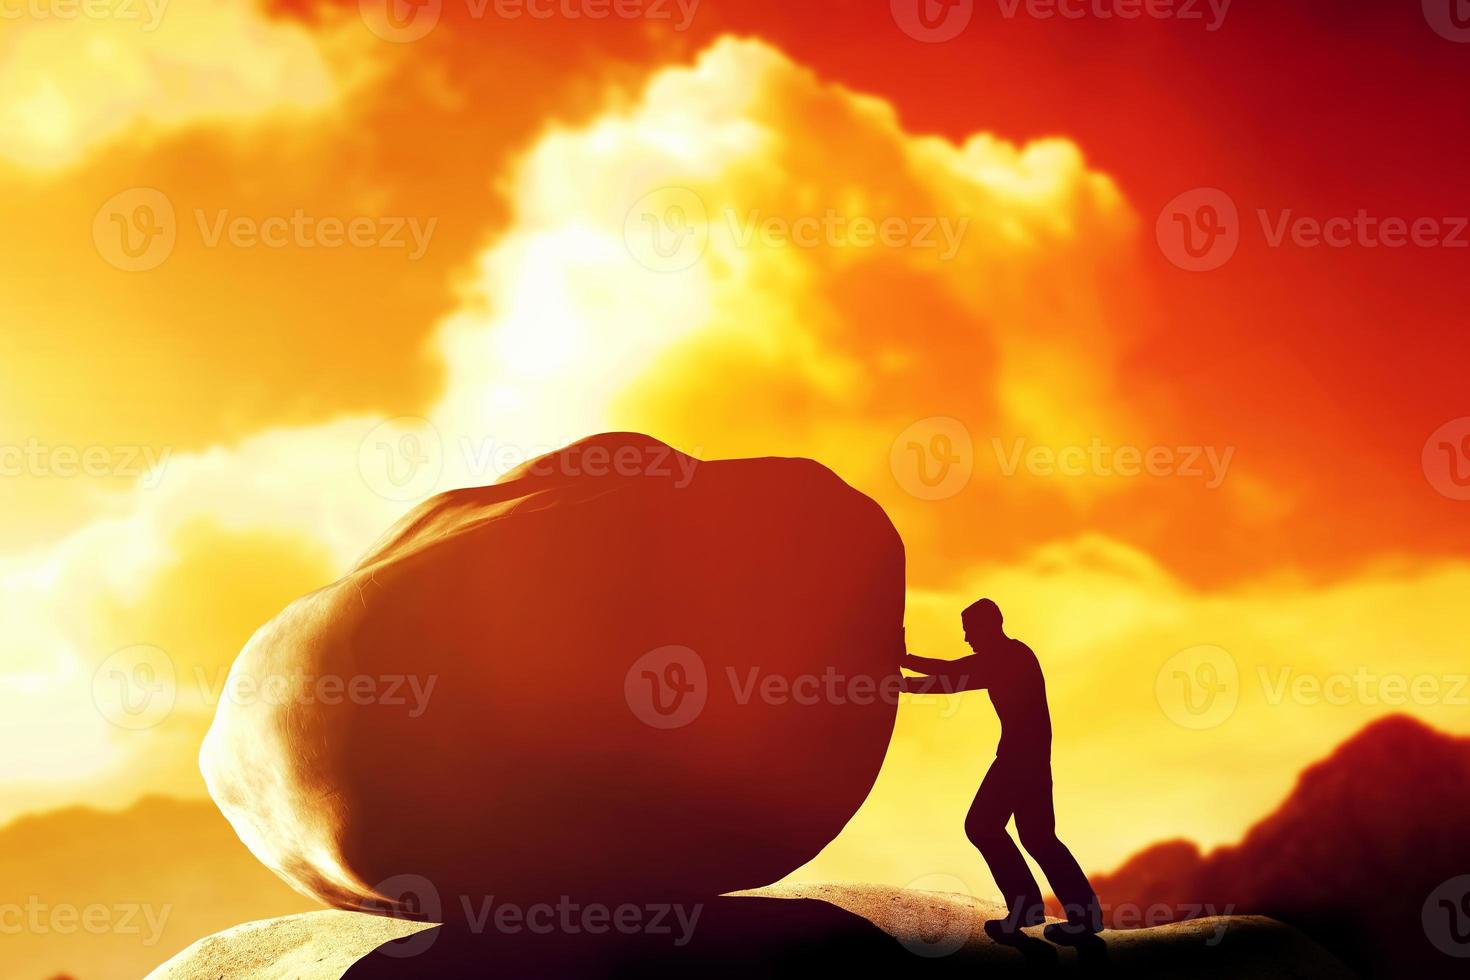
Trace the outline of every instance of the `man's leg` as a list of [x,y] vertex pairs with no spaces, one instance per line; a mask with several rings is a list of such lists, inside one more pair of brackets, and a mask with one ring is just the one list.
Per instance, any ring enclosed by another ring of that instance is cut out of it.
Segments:
[[1050,774],[1049,770],[1030,774],[1015,796],[1015,812],[1018,835],[1027,852],[1037,861],[1066,913],[1069,923],[1094,931],[1101,931],[1102,925],[1098,900],[1084,872],[1068,848],[1057,836]]
[[1005,829],[1014,809],[1015,774],[998,759],[987,773],[966,818],[965,827],[967,836],[981,853],[1006,902],[1014,928],[1037,924],[1043,920],[1042,899],[1039,888],[1020,851]]

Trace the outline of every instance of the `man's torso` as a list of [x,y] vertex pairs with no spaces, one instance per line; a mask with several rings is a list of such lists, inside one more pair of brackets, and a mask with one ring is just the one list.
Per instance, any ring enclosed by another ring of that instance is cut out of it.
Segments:
[[997,653],[994,667],[995,679],[989,688],[992,701],[1001,723],[1002,732],[996,758],[1049,764],[1052,733],[1043,674],[1035,654],[1021,641],[1008,638],[1005,648]]

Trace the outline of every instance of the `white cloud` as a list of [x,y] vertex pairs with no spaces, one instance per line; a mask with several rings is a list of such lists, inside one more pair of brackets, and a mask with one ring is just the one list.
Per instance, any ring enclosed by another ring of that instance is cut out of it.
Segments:
[[248,119],[279,110],[315,110],[329,104],[343,85],[346,60],[335,62],[330,47],[342,48],[345,33],[317,33],[287,19],[270,17],[252,0],[112,0],[75,4],[14,0],[4,5],[5,20],[0,25],[0,130],[7,134],[0,155],[27,167],[48,168],[69,165],[93,148],[127,130],[162,131],[193,122]]

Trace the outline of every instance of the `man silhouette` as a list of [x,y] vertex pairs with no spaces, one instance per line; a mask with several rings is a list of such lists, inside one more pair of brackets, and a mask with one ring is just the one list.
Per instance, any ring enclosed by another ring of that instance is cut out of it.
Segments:
[[1050,762],[1052,732],[1042,671],[1034,652],[1023,643],[1004,634],[1002,613],[994,601],[982,598],[961,612],[964,638],[975,654],[952,661],[923,658],[905,653],[900,666],[930,676],[904,679],[904,690],[917,693],[988,689],[1002,728],[995,759],[984,778],[964,823],[967,836],[983,856],[1010,909],[1008,918],[987,923],[987,932],[1012,936],[1022,928],[1044,922],[1042,893],[1006,827],[1013,813],[1021,843],[1041,867],[1067,914],[1067,925],[1048,929],[1049,938],[1084,937],[1101,930],[1099,902],[1081,867],[1056,834]]

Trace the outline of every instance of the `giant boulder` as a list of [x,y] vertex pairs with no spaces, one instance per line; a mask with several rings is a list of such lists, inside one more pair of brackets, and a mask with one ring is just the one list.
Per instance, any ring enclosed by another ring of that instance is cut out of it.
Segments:
[[439,494],[410,513],[344,578],[295,602],[255,633],[238,657],[200,757],[213,799],[257,857],[300,890],[336,907],[448,920],[483,914],[484,902],[612,901],[709,895],[771,883],[811,858],[843,828],[872,786],[892,732],[902,640],[904,564],[901,540],[880,506],[813,460],[779,458],[697,461],[645,436],[609,433],[534,460],[493,485]]

